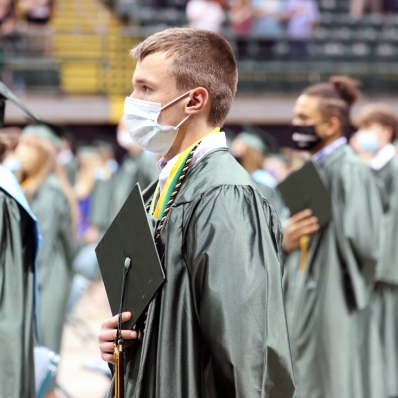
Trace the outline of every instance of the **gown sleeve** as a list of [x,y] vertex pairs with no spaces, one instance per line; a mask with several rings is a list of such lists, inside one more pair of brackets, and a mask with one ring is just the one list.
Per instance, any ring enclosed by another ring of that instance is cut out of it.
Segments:
[[367,301],[367,288],[373,282],[381,253],[381,238],[383,230],[383,209],[379,190],[375,179],[366,166],[361,164],[356,165],[348,164],[343,167],[341,183],[339,191],[340,195],[336,217],[338,229],[337,235],[341,255],[350,277],[358,307],[361,308],[365,306]]
[[274,212],[256,189],[249,186],[225,185],[203,195],[193,212],[186,234],[186,262],[190,272],[195,304],[195,310],[200,323],[204,341],[209,353],[209,360],[215,386],[219,396],[248,398],[253,397],[292,397],[294,393],[294,385],[286,322],[282,296],[280,254],[281,235],[279,222]]

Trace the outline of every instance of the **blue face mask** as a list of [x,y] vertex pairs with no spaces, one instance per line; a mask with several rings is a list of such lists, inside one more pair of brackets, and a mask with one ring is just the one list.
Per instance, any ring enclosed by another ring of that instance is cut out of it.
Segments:
[[373,131],[367,130],[359,130],[356,134],[356,136],[357,142],[361,150],[367,153],[373,154],[377,153],[380,148],[380,145],[377,136]]

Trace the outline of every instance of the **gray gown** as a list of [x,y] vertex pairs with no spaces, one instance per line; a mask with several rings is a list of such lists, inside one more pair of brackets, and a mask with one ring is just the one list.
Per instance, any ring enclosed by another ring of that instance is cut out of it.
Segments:
[[0,188],[0,337],[0,398],[30,398],[35,396],[33,351],[34,341],[34,252],[32,220],[17,202]]
[[388,397],[398,397],[398,243],[398,158],[394,157],[381,169],[375,172],[376,176],[382,184],[382,196],[386,199],[385,214],[385,237],[383,251],[384,255],[379,269],[377,273],[377,283],[372,294],[372,305],[374,313],[377,318],[384,350],[385,372]]
[[[160,253],[167,280],[157,293],[149,308],[146,330],[142,335],[142,319],[138,326],[140,338],[127,352],[126,387],[126,398],[153,398],[157,397],[190,398],[224,398],[228,397],[251,398],[291,398],[295,393],[285,314],[283,305],[280,257],[281,228],[275,213],[261,194],[249,174],[239,165],[225,148],[211,151],[190,169],[161,232]],[[156,184],[152,184],[144,194],[144,201],[152,196]]]
[[141,190],[143,190],[155,179],[158,174],[155,163],[149,158],[147,153],[142,152],[135,157],[128,155],[125,156],[117,173],[112,176],[109,180],[97,180],[94,189],[92,197],[90,216],[90,222],[98,227],[103,232],[107,229],[123,205],[136,183],[140,184]]
[[71,217],[69,205],[58,180],[54,175],[49,175],[34,195],[30,204],[32,211],[38,219],[39,231],[43,239],[38,258],[39,307],[39,332],[42,345],[58,353],[60,352],[62,333],[66,315],[67,304],[73,278],[73,274],[71,266],[75,252],[71,228]]
[[300,251],[296,250],[286,257],[284,272],[284,291],[288,324],[297,389],[296,398],[385,398],[383,375],[381,345],[375,320],[371,314],[369,302],[370,288],[373,281],[380,253],[380,235],[382,228],[382,206],[375,178],[367,167],[360,162],[349,147],[345,145],[335,150],[319,167],[331,196],[333,212],[333,220],[313,238],[310,246],[306,270],[303,274],[299,274]]

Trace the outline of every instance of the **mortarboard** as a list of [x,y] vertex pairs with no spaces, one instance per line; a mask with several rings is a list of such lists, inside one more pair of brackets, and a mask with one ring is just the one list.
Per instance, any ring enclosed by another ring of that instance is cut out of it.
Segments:
[[113,316],[118,314],[120,309],[122,288],[126,259],[130,259],[131,263],[126,278],[123,310],[132,312],[132,319],[125,324],[126,329],[132,329],[154,296],[159,287],[164,283],[165,277],[154,241],[154,231],[145,208],[140,189],[137,183],[125,203],[96,248],[96,254]]
[[289,209],[292,216],[305,209],[310,209],[315,217],[317,217],[320,227],[324,227],[329,222],[332,217],[332,209],[330,196],[313,162],[309,160],[302,168],[288,176],[282,183],[278,185],[278,189],[285,203]]

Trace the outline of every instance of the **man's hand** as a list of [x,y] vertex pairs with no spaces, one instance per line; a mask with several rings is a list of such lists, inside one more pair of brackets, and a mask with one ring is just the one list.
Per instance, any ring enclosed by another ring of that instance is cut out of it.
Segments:
[[[116,339],[118,319],[118,315],[104,321],[102,324],[98,340],[102,359],[107,362],[114,363],[114,343]],[[134,341],[131,341],[137,338],[137,332],[130,330],[122,330],[121,333],[123,340],[124,340],[123,349],[127,348],[131,346]],[[122,315],[122,323],[123,323],[131,319],[131,312],[123,312]]]
[[284,232],[283,245],[283,249],[285,253],[289,253],[299,248],[300,246],[300,239],[302,236],[315,234],[319,229],[318,219],[312,215],[312,210],[305,210],[298,213],[289,219],[288,224]]

